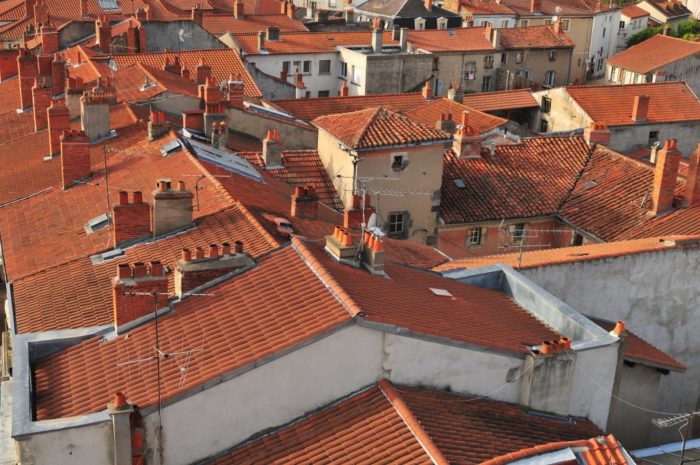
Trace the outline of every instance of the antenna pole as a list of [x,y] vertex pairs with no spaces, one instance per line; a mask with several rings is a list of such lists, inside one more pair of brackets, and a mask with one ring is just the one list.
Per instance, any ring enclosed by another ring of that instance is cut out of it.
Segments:
[[[159,465],[163,465],[163,456],[162,423],[162,407],[161,384],[161,357],[158,353],[156,357],[157,379],[158,416],[158,428],[156,432],[158,440]],[[152,293],[154,305],[154,319],[156,346],[156,351],[160,354],[158,317],[157,306],[157,299],[158,295],[157,291]]]

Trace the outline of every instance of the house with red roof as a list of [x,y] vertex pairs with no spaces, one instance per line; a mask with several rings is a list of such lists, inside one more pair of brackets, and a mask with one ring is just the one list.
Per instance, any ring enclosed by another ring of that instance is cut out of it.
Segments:
[[534,97],[540,102],[539,129],[541,133],[565,133],[578,132],[592,124],[606,125],[611,135],[606,145],[615,150],[623,152],[632,152],[640,147],[652,147],[656,142],[661,143],[671,138],[676,139],[679,144],[678,148],[687,158],[695,148],[700,130],[700,100],[686,82],[642,83],[641,84],[574,86],[545,90],[534,93]]
[[494,2],[486,0],[449,0],[443,3],[443,7],[451,11],[459,13],[463,19],[463,24],[469,27],[480,26],[485,26],[490,23],[493,27],[502,28],[516,27],[517,22],[517,15],[514,10],[499,2]]
[[680,23],[689,19],[692,17],[692,12],[687,8],[683,2],[675,0],[643,0],[636,4],[637,6],[650,14],[650,19],[661,25],[667,25],[670,27],[675,27]]
[[649,13],[633,3],[622,8],[620,16],[620,26],[618,34],[617,53],[627,48],[627,41],[629,37],[644,29],[648,26],[648,21],[650,17]]

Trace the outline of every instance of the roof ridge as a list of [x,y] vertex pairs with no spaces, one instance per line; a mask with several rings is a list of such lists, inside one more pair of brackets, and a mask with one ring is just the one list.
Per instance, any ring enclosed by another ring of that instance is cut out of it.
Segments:
[[390,381],[386,379],[379,380],[379,388],[415,438],[435,465],[449,465],[448,461],[418,420],[409,407],[394,388]]
[[[371,125],[375,122],[380,112],[385,111],[382,106],[377,106],[379,107],[374,108],[372,112],[373,112],[372,116],[368,120],[361,132],[357,137],[353,145],[357,145],[359,146]],[[368,110],[371,110],[371,106],[370,108],[364,110],[360,110],[360,112],[368,112]]]
[[338,302],[344,307],[353,318],[362,313],[361,308],[335,279],[329,272],[313,255],[309,248],[298,237],[292,236],[291,243],[293,248],[299,255],[306,264],[324,285]]

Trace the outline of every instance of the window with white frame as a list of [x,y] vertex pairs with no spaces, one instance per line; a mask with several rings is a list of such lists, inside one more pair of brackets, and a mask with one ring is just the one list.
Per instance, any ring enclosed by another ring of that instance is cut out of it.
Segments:
[[548,53],[548,60],[551,62],[556,61],[557,55],[557,51],[555,50],[550,50]]
[[529,21],[525,19],[520,21],[520,27],[528,27],[529,23]]
[[485,56],[484,57],[484,67],[485,69],[489,69],[493,68],[493,61],[494,63],[493,55],[487,55]]
[[509,231],[511,242],[511,244],[516,245],[521,245],[525,238],[526,227],[526,223],[518,223],[516,224],[509,225]]
[[330,74],[331,70],[331,60],[320,60],[319,63],[319,69],[318,73],[321,74]]
[[308,61],[303,61],[303,71],[301,71],[305,74],[310,74],[311,72],[311,61],[307,60]]
[[464,75],[464,79],[467,80],[475,80],[476,78],[476,62],[467,62],[465,65]]
[[501,20],[500,24],[500,28],[508,28],[509,23],[508,20]]
[[565,31],[565,32],[569,30],[570,20],[568,19],[563,19],[561,20],[562,30]]
[[417,30],[424,30],[425,28],[425,26],[426,20],[422,18],[416,18],[414,21],[414,28]]
[[486,236],[487,228],[476,227],[478,228],[468,228],[465,242],[465,246],[470,247],[478,247],[484,245],[486,241]]
[[448,22],[447,18],[443,17],[441,17],[437,19],[437,29],[447,29],[448,23]]
[[347,63],[342,61],[339,61],[339,67],[338,74],[339,76],[344,78],[347,77],[348,70]]
[[544,86],[551,87],[553,87],[555,82],[555,72],[550,70],[545,73],[545,75]]
[[515,63],[517,64],[521,64],[523,61],[523,52],[521,51],[517,51],[515,54]]
[[328,4],[329,8],[336,8],[337,6],[337,0],[328,0]]
[[362,76],[362,68],[361,68],[357,66],[353,65],[352,70],[352,77],[351,82],[355,84],[359,85],[361,84]]
[[390,212],[388,218],[387,230],[387,234],[391,236],[397,236],[404,235],[407,231],[407,227],[406,223],[407,217],[407,212],[403,211],[397,211],[393,212]]

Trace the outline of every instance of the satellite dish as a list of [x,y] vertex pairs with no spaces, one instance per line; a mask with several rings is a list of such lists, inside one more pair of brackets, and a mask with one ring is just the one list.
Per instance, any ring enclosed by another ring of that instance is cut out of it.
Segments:
[[551,17],[553,18],[551,19],[552,23],[555,23],[558,19],[559,18],[555,15]]

